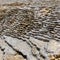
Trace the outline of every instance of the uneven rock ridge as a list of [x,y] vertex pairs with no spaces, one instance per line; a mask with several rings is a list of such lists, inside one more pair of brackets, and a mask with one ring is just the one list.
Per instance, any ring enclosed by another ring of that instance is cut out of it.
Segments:
[[16,2],[17,3],[5,4],[1,5],[0,8],[0,60],[60,60],[60,8],[59,4],[58,4],[55,2],[50,4],[54,4],[52,5],[48,5],[48,6],[45,4],[39,5],[38,2],[36,6],[35,3],[31,3],[29,2],[28,4],[24,3],[20,3]]

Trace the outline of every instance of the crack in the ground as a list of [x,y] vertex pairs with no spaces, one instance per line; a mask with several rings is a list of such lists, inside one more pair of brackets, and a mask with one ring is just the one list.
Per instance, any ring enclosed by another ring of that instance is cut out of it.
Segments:
[[27,59],[27,56],[25,55],[21,52],[16,49],[6,41],[5,40],[6,45],[7,43],[9,47],[10,46],[14,51],[18,53],[18,54],[23,56],[23,58]]
[[[4,47],[3,49],[0,45],[0,49],[3,53],[2,52],[3,56],[5,55],[4,49],[5,51],[5,49]],[[4,60],[4,57],[2,59]]]

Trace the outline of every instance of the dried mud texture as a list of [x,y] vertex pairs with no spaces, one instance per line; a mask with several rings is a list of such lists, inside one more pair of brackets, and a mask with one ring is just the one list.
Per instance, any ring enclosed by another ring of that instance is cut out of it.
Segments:
[[[0,6],[0,60],[60,60],[60,13],[58,8],[59,6],[56,7],[56,5],[52,6],[44,6],[38,7],[40,6],[35,7],[37,6],[33,6],[31,5],[30,7],[30,4],[25,5],[21,4],[21,7],[19,2],[19,5],[17,1],[16,3],[8,4]],[[17,7],[16,5],[17,3]]]

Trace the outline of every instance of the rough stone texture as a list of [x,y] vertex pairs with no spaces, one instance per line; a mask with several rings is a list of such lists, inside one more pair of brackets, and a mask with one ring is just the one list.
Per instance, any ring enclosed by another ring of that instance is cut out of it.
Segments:
[[20,55],[10,55],[9,54],[5,55],[5,58],[3,59],[8,60],[27,60],[25,59]]
[[60,1],[56,0],[58,1],[54,0],[50,1],[50,0],[49,1],[47,0],[43,1],[45,0],[41,0],[41,3],[40,0],[29,1],[25,0],[28,2],[20,2],[19,4],[19,2],[7,4],[4,4],[0,6],[0,60],[60,60],[60,3],[59,5]]

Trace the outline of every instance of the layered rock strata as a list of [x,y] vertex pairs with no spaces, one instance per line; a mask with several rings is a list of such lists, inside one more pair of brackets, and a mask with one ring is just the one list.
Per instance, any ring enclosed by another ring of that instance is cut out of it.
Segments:
[[38,7],[34,6],[30,6],[29,3],[27,7],[26,3],[24,7],[23,3],[20,7],[20,3],[17,7],[15,2],[15,6],[11,4],[9,6],[9,3],[7,7],[7,5],[0,6],[1,7],[0,12],[0,60],[57,60],[55,59],[59,60],[60,58],[60,13],[57,8],[56,9],[54,5],[53,7],[51,6],[40,6],[42,7],[36,6]]

